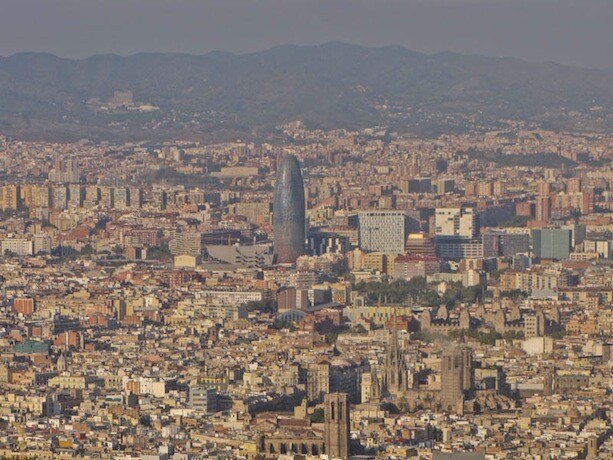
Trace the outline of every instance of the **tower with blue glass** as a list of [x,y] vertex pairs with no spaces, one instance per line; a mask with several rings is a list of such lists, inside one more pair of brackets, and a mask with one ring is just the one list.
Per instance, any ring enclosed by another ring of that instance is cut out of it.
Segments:
[[296,259],[305,253],[305,200],[303,180],[298,159],[293,155],[286,155],[277,173],[274,198],[273,219],[274,252],[277,263],[295,263]]

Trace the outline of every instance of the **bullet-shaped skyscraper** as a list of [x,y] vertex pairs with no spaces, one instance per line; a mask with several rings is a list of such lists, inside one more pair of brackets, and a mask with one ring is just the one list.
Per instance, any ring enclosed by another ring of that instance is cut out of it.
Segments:
[[305,201],[303,181],[299,163],[296,157],[292,155],[286,155],[283,159],[277,174],[275,189],[273,213],[274,251],[277,263],[294,263],[298,257],[304,254],[305,250]]

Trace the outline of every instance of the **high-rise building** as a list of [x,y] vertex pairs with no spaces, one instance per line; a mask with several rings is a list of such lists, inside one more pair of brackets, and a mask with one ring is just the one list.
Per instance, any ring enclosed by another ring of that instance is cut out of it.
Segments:
[[530,238],[528,234],[516,234],[506,233],[501,235],[500,239],[501,253],[502,256],[512,256],[521,253],[527,253],[529,250],[529,244]]
[[20,186],[13,184],[3,185],[0,191],[0,206],[2,211],[13,210],[17,210],[19,206],[20,202],[21,195]]
[[78,162],[76,159],[69,159],[66,161],[65,176],[65,182],[79,182],[80,176]]
[[153,207],[162,210],[166,210],[168,203],[168,195],[166,191],[159,189],[155,189],[152,191],[151,204]]
[[570,255],[572,238],[572,231],[569,229],[555,228],[548,228],[544,229],[532,230],[533,248],[534,254],[541,259],[568,259]]
[[437,248],[438,256],[443,259],[450,260],[473,259],[480,259],[484,257],[484,247],[483,243],[477,240],[440,240],[437,244]]
[[582,191],[582,182],[581,178],[569,178],[567,182],[567,192],[570,193],[577,193]]
[[547,222],[551,219],[552,205],[550,196],[539,196],[536,198],[535,215],[535,220],[542,222]]
[[55,185],[52,189],[52,203],[54,208],[63,210],[67,208],[68,200],[68,188],[64,185]]
[[348,394],[344,393],[331,393],[325,395],[324,402],[324,439],[326,452],[329,458],[348,459],[350,455],[350,409],[349,405]]
[[114,208],[114,188],[110,187],[100,187],[100,199],[99,204],[105,208],[108,209]]
[[141,208],[143,203],[143,194],[142,189],[138,188],[130,188],[129,191],[129,197],[130,207],[135,208]]
[[129,188],[123,187],[116,187],[114,190],[114,204],[117,209],[128,209],[130,202],[130,192]]
[[548,196],[552,193],[551,182],[545,181],[541,182],[539,182],[537,186],[537,192],[539,196]]
[[435,242],[433,238],[425,234],[421,233],[412,233],[408,235],[405,247],[406,253],[412,256],[436,257],[436,246]]
[[80,174],[77,160],[72,158],[65,160],[61,159],[58,155],[55,160],[53,169],[51,169],[48,175],[49,181],[54,182],[62,182],[75,183],[80,181]]
[[84,207],[89,208],[96,206],[100,200],[100,189],[95,185],[87,185],[85,191],[85,198],[83,204]]
[[45,185],[36,186],[36,187],[33,193],[33,200],[32,207],[36,207],[47,208],[50,206],[51,200],[51,190],[49,186]]
[[589,190],[585,190],[580,193],[581,197],[581,201],[580,210],[583,215],[586,215],[594,212],[594,208],[595,202],[593,189]]
[[513,256],[519,253],[527,253],[529,250],[530,235],[526,233],[518,234],[509,233],[490,230],[482,235],[483,248],[484,252],[483,256],[487,258],[491,257],[508,256]]
[[81,185],[77,184],[70,184],[68,187],[68,203],[70,207],[77,208],[82,206],[84,198],[85,192],[84,194],[84,189]]
[[368,211],[359,213],[359,248],[368,251],[375,251],[388,254],[404,254],[407,232],[406,231],[406,223],[407,217],[405,213],[401,211]]
[[306,234],[304,185],[299,163],[296,157],[292,155],[286,155],[283,159],[277,174],[275,189],[273,213],[274,249],[277,263],[294,263],[298,257],[305,253],[305,238]]
[[587,228],[585,224],[582,224],[574,222],[564,225],[563,225],[558,228],[569,230],[571,231],[571,247],[573,248],[579,244],[583,243],[587,236]]
[[478,221],[478,216],[474,208],[437,208],[435,212],[435,233],[438,238],[455,238],[466,239],[475,238],[478,234],[479,230]]
[[183,233],[177,233],[171,240],[169,244],[169,249],[172,255],[192,255],[196,257],[203,256],[206,249],[203,239],[203,233],[199,232],[185,232]]
[[442,178],[436,181],[436,190],[438,194],[444,194],[451,193],[455,191],[455,180],[453,179],[446,178]]
[[469,208],[459,207],[457,208],[438,208],[435,210],[434,223],[434,231],[436,238],[437,248],[439,257],[445,259],[458,260],[464,258],[483,258],[483,243],[475,238],[479,235],[479,218],[475,208]]
[[430,178],[415,178],[407,181],[406,188],[406,193],[432,193],[432,182]]

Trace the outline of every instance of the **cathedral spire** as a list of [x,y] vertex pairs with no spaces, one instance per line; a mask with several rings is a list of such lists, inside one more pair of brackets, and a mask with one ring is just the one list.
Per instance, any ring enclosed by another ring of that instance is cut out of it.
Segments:
[[386,354],[385,369],[383,380],[383,386],[382,390],[389,394],[399,395],[407,389],[406,380],[407,382],[407,370],[405,362],[399,346],[397,320],[396,310],[394,312],[392,329],[387,346]]

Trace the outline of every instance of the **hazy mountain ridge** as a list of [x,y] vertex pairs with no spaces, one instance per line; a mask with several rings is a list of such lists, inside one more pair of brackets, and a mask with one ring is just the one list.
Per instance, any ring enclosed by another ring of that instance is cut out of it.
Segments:
[[339,43],[331,43],[320,46],[280,46],[261,52],[243,55],[215,52],[200,56],[177,54],[143,53],[130,56],[100,55],[80,60],[63,59],[46,53],[21,53],[0,59],[0,119],[8,128],[22,120],[40,120],[60,125],[74,120],[84,126],[102,127],[106,121],[92,115],[86,103],[95,97],[105,102],[117,90],[133,90],[135,100],[160,106],[160,116],[173,110],[189,117],[192,113],[211,112],[216,114],[195,129],[212,129],[220,122],[247,129],[300,119],[322,126],[356,128],[381,124],[410,129],[415,111],[437,116],[481,114],[481,118],[492,121],[499,118],[538,119],[548,112],[565,118],[568,111],[582,112],[593,118],[590,107],[601,106],[606,110],[597,114],[610,129],[611,117],[608,111],[613,105],[613,72],[567,67],[549,63],[533,63],[511,58],[496,58],[448,53],[425,55],[400,47],[367,48]]

